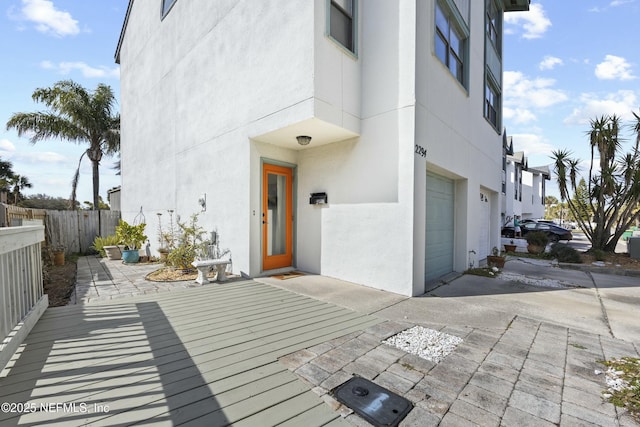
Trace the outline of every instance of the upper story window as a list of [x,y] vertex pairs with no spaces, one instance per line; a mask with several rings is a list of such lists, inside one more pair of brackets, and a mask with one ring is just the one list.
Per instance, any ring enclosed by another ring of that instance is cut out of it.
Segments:
[[329,36],[352,53],[356,54],[356,26],[355,22],[356,12],[356,0],[330,0],[329,9]]
[[494,0],[486,0],[486,34],[488,39],[493,44],[497,54],[501,56],[501,46],[502,24],[502,16],[501,9],[499,9]]
[[484,114],[486,119],[497,129],[499,128],[500,114],[500,103],[501,97],[499,92],[495,86],[489,78],[486,78],[485,91],[485,103]]
[[445,1],[438,0],[436,3],[435,24],[436,22],[435,46],[435,51],[436,55],[447,67],[452,74],[462,85],[466,87],[465,77],[467,58],[467,46],[468,32],[463,20],[458,17],[459,13],[456,13],[455,5],[450,5]]
[[164,18],[168,13],[174,4],[177,0],[161,0],[162,2],[162,6],[161,17],[163,17]]

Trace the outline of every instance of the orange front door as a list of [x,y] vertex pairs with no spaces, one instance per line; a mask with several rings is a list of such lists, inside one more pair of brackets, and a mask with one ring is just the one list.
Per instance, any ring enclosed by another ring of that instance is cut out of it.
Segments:
[[262,239],[263,249],[262,254],[263,270],[268,270],[292,266],[292,261],[293,212],[292,206],[293,184],[293,172],[291,168],[269,164],[263,164],[262,213]]

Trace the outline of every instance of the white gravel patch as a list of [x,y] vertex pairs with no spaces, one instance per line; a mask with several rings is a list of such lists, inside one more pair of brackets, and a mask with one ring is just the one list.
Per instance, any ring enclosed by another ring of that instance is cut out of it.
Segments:
[[546,287],[553,288],[559,288],[576,287],[576,285],[562,281],[551,279],[533,278],[525,276],[520,274],[509,272],[502,271],[502,273],[497,277],[501,280],[510,281],[514,281],[534,286]]
[[463,342],[461,338],[431,329],[419,326],[415,326],[386,339],[383,343],[392,346],[438,364],[441,361],[456,348],[456,346]]

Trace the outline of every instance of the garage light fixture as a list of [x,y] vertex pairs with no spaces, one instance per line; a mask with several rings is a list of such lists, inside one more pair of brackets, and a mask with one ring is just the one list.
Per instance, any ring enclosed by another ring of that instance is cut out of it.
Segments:
[[309,136],[305,136],[301,135],[296,137],[297,141],[300,145],[305,146],[309,144],[312,138]]

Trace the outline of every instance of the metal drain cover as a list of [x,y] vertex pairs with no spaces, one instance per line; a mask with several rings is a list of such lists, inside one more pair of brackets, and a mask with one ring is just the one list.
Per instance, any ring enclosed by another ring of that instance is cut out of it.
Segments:
[[377,427],[384,427],[389,426],[396,427],[411,410],[414,407],[410,401],[366,379],[358,377],[354,377],[334,389],[333,394],[338,401],[350,408],[370,423]]

